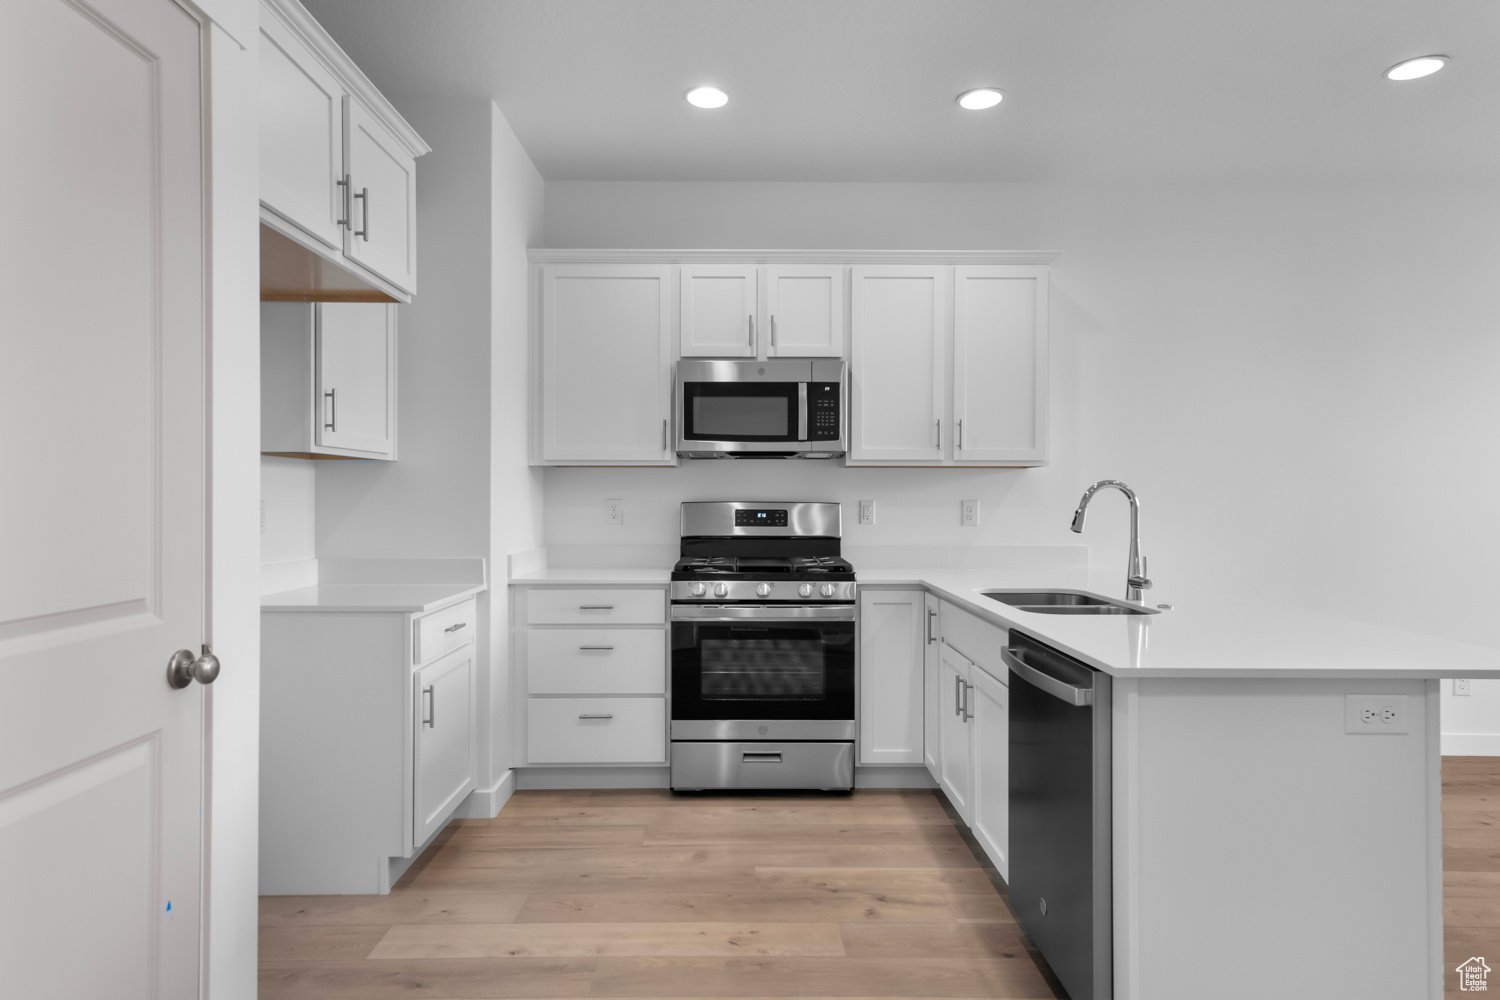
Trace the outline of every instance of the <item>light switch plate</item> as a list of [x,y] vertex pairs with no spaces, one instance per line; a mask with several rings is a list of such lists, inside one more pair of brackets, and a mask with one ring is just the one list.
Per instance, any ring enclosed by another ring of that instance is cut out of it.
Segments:
[[1345,696],[1346,706],[1346,734],[1396,735],[1407,733],[1409,716],[1408,700],[1406,696],[1385,695],[1358,695],[1350,694]]
[[873,500],[859,500],[859,523],[873,525],[876,523],[876,502]]

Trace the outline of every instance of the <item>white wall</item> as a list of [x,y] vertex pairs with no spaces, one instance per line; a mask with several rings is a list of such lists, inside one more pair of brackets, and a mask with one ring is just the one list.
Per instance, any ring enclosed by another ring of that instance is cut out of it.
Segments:
[[[1053,282],[1053,465],[1028,471],[854,470],[792,464],[698,464],[675,470],[548,469],[545,482],[547,544],[672,542],[680,500],[747,496],[879,501],[879,524],[849,529],[850,542],[894,545],[922,541],[1067,544],[1067,519],[1086,484],[1108,476],[1129,482],[1143,498],[1143,544],[1161,595],[1177,599],[1238,591],[1298,602],[1318,610],[1500,647],[1500,581],[1491,568],[1500,552],[1500,523],[1481,504],[1500,493],[1500,464],[1492,460],[1500,410],[1500,285],[1500,190],[1485,184],[825,184],[549,182],[546,193],[546,245],[553,247],[1060,249]],[[1481,742],[1500,753],[1500,681],[1478,682],[1460,714],[1445,693],[1445,731],[1495,734]],[[1092,565],[1124,565],[1125,519],[1119,497],[1097,501],[1086,534]],[[984,503],[981,529],[958,528],[957,500],[977,495]],[[602,500],[624,497],[626,527],[604,526]]]
[[316,559],[316,461],[262,456],[260,460],[261,499],[260,558],[262,564],[274,564]]

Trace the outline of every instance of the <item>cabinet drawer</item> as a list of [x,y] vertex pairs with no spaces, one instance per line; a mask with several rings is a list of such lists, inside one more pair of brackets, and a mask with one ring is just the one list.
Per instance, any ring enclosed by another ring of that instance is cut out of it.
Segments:
[[666,660],[665,631],[652,629],[556,629],[552,630],[531,630],[526,633],[528,694],[665,694]]
[[945,601],[940,609],[940,627],[942,640],[979,666],[1003,684],[1009,684],[1009,672],[1000,655],[1008,642],[1008,629],[984,620]]
[[661,764],[666,762],[666,711],[664,698],[544,698],[527,699],[528,762],[532,764],[563,763],[618,763]]
[[527,620],[530,624],[665,624],[665,595],[663,590],[601,590],[531,590],[527,597]]
[[425,663],[474,641],[477,628],[477,602],[473,598],[456,605],[427,615],[417,619],[414,629],[414,663],[419,664]]

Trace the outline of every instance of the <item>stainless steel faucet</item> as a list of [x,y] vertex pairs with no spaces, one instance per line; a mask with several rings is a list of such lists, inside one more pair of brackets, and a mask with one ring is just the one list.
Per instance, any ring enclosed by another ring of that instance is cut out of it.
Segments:
[[1071,530],[1076,533],[1083,533],[1086,510],[1095,493],[1104,488],[1118,489],[1126,496],[1130,505],[1130,535],[1129,558],[1127,570],[1127,600],[1144,603],[1144,591],[1152,587],[1152,582],[1147,576],[1147,561],[1139,552],[1139,502],[1134,491],[1122,482],[1114,480],[1102,480],[1090,486],[1083,495],[1072,519]]

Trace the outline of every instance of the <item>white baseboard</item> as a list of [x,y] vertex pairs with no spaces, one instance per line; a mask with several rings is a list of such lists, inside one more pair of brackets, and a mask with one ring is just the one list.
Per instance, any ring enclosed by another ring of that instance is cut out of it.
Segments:
[[670,769],[664,766],[616,767],[583,767],[542,767],[518,768],[511,772],[517,775],[517,788],[521,790],[558,789],[603,789],[670,788]]
[[514,793],[517,786],[516,771],[512,769],[507,771],[490,789],[476,789],[467,796],[455,811],[454,816],[458,818],[489,819],[497,815],[505,803]]
[[1484,733],[1444,733],[1441,737],[1441,753],[1445,756],[1500,756],[1500,734]]
[[855,788],[937,788],[937,785],[924,765],[871,765],[855,767]]

